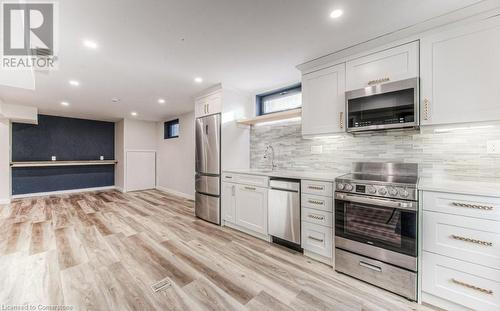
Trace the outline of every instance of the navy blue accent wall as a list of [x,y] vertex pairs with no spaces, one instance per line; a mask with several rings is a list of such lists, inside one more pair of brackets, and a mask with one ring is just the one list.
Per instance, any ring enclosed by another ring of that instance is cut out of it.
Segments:
[[[50,161],[52,155],[56,156],[58,161],[98,160],[101,155],[108,160],[114,159],[114,123],[99,121],[39,115],[37,125],[19,124],[15,122],[12,126],[12,162],[35,161]],[[12,168],[12,189],[13,195],[22,194],[88,188],[110,186],[114,186],[114,166],[75,166],[53,167],[19,168]]]
[[14,168],[12,172],[12,189],[13,195],[22,194],[45,192],[79,189],[110,186],[114,186],[114,166],[110,165],[104,165],[102,166],[73,166],[51,167],[21,168]]
[[51,116],[38,115],[38,125],[22,124],[14,123],[12,127],[12,162],[31,161],[51,161],[51,156],[55,155],[58,160],[98,160],[102,154],[106,159],[114,159],[114,122],[108,122]]

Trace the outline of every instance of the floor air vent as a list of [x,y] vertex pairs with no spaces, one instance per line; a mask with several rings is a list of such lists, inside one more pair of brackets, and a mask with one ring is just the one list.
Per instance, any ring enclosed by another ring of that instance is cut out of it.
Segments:
[[152,285],[151,287],[154,292],[159,292],[168,288],[171,286],[171,283],[169,279],[167,278],[164,279]]

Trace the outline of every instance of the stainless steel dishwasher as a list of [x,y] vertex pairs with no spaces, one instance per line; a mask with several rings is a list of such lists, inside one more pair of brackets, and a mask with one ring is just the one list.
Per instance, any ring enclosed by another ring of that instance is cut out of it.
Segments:
[[270,189],[268,199],[268,215],[269,233],[273,238],[273,242],[287,246],[296,249],[300,249],[301,239],[301,226],[300,203],[300,180],[277,178],[271,178],[270,183]]

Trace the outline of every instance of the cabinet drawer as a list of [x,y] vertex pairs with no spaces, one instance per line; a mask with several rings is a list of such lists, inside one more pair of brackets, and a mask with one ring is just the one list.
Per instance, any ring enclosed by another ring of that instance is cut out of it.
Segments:
[[302,208],[302,221],[310,223],[324,226],[332,228],[333,226],[333,215],[331,212],[327,212],[306,208]]
[[269,178],[266,176],[253,175],[243,174],[223,173],[222,180],[224,182],[231,182],[235,183],[255,186],[259,187],[263,187],[267,188],[269,183]]
[[305,222],[302,222],[302,245],[303,249],[307,250],[327,258],[332,258],[332,236],[333,232],[331,228]]
[[387,290],[393,292],[411,299],[416,299],[417,290],[416,285],[417,274],[385,263],[342,250],[337,248],[335,251],[335,260],[336,264],[335,268],[339,272],[358,278]]
[[485,311],[492,310],[500,310],[500,271],[442,256],[426,252],[423,252],[423,276],[422,291],[472,309]]
[[426,211],[424,211],[423,222],[423,250],[435,253],[486,266],[493,268],[500,269],[500,223],[493,221]]
[[315,181],[303,180],[301,183],[301,192],[306,194],[310,194],[331,197],[333,197],[333,184],[328,182]]
[[436,192],[424,192],[423,197],[423,206],[424,210],[439,212],[491,220],[500,221],[500,199],[496,198],[455,194]]
[[332,212],[333,210],[333,199],[329,197],[320,196],[307,194],[302,194],[301,197],[301,204],[302,208],[308,208],[317,210],[321,210],[327,212]]

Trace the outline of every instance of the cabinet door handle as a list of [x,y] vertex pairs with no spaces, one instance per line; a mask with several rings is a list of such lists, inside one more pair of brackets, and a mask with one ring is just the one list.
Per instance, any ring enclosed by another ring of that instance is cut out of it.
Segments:
[[321,243],[325,241],[322,239],[316,238],[312,236],[308,236],[309,239],[316,241]]
[[428,99],[426,98],[423,103],[424,103],[424,120],[428,121],[430,118],[430,103]]
[[390,80],[390,78],[388,77],[384,77],[386,78],[382,78],[374,80],[369,81],[368,84],[369,86],[378,84],[386,82],[389,82]]
[[235,194],[235,187],[233,184],[232,189],[232,195],[234,198]]
[[255,191],[257,189],[253,187],[243,187],[247,190]]
[[315,190],[324,190],[324,187],[322,186],[308,186],[308,189]]
[[475,209],[486,210],[490,211],[494,209],[494,207],[485,205],[474,204],[462,203],[456,202],[452,202],[452,206],[453,205],[457,207],[461,207]]
[[225,176],[226,179],[232,179],[232,176]]
[[451,281],[452,282],[455,284],[471,289],[481,292],[486,294],[493,295],[494,292],[491,290],[486,289],[469,284],[452,278]]
[[324,220],[325,218],[324,216],[309,214],[308,217],[313,219],[320,220]]
[[344,129],[344,112],[340,112],[340,124],[339,122],[340,126],[340,129]]
[[382,268],[365,262],[361,261],[359,262],[359,266],[367,268],[374,271],[381,272],[382,270]]
[[493,244],[492,242],[483,241],[475,239],[459,236],[455,235],[451,235],[450,238],[461,241],[472,243],[490,247],[494,245]]
[[309,200],[307,201],[310,203],[316,205],[324,205],[324,202],[323,201]]

